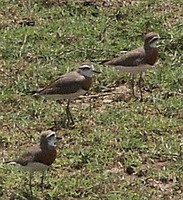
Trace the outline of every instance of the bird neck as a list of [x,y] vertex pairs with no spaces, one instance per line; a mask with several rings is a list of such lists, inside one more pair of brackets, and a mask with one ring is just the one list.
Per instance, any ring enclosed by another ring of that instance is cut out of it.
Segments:
[[157,41],[152,42],[151,44],[147,43],[144,44],[144,47],[145,51],[151,51],[153,49],[157,49],[156,42]]
[[43,152],[44,151],[48,150],[49,146],[47,141],[41,141],[40,144],[40,148]]
[[44,151],[48,150],[48,146],[44,145],[40,145],[41,150]]
[[156,44],[152,45],[151,45],[147,44],[149,45],[144,45],[145,54],[148,56],[149,54],[149,56],[152,55],[153,52],[157,52],[158,48],[157,49]]

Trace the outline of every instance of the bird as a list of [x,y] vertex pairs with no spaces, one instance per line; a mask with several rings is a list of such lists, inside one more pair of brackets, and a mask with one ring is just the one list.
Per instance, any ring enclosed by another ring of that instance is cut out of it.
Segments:
[[35,171],[38,171],[42,173],[41,182],[41,187],[43,191],[43,183],[46,172],[55,160],[57,155],[56,146],[55,141],[56,143],[56,134],[54,131],[48,130],[49,131],[44,131],[41,133],[40,142],[39,144],[33,146],[17,158],[6,162],[8,164],[17,166],[22,169],[29,172],[29,187],[32,194],[32,179]]
[[133,96],[135,96],[134,89],[134,75],[140,73],[139,84],[140,96],[140,100],[144,99],[143,98],[141,86],[143,72],[147,71],[147,70],[152,68],[157,61],[158,59],[158,49],[156,45],[157,42],[160,38],[159,34],[158,34],[154,32],[150,32],[145,35],[144,40],[144,44],[143,46],[130,51],[125,54],[123,54],[110,60],[106,60],[101,62],[100,64],[111,66],[112,66],[117,70],[123,72],[127,72],[131,74],[132,74],[132,92]]
[[61,76],[40,90],[35,93],[34,96],[42,96],[54,99],[55,100],[67,100],[66,112],[67,120],[67,126],[71,125],[69,124],[74,124],[74,121],[70,111],[70,101],[88,92],[88,91],[91,86],[92,82],[92,77],[93,73],[100,73],[102,72],[96,70],[92,64],[88,62],[87,62],[80,65],[77,70],[61,75]]

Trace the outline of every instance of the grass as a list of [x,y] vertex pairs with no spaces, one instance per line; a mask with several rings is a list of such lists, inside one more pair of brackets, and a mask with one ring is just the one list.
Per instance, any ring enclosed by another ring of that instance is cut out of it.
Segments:
[[[29,199],[48,200],[67,199],[131,199],[135,200],[160,199],[183,199],[183,191],[182,158],[180,154],[180,144],[182,140],[183,122],[183,79],[182,58],[183,48],[182,44],[183,30],[181,6],[179,0],[159,1],[59,1],[54,0],[42,1],[17,1],[2,0],[0,4],[0,32],[1,36],[0,45],[0,86],[1,90],[0,103],[1,114],[0,119],[0,152],[1,156],[0,171],[0,199],[16,199],[20,200]],[[73,129],[66,129],[58,126],[59,122],[64,116],[65,102],[62,107],[54,101],[32,98],[30,91],[36,90],[62,74],[76,69],[79,64],[87,59],[94,61],[96,68],[101,70],[102,74],[95,76],[90,94],[99,94],[98,98],[84,98],[73,101],[71,107],[76,123]],[[128,85],[129,78],[128,74],[117,74],[114,70],[99,66],[95,61],[105,59],[120,54],[120,51],[128,51],[142,44],[142,36],[147,30],[158,32],[163,39],[159,41],[160,62],[157,68],[146,73],[143,89],[145,99],[142,103],[130,97]],[[58,156],[47,176],[47,181],[52,185],[42,192],[38,186],[40,175],[34,177],[34,186],[33,197],[29,193],[27,183],[28,174],[2,163],[14,157],[38,140],[41,130],[53,129],[62,138],[57,142]],[[105,96],[103,91],[109,91]]]

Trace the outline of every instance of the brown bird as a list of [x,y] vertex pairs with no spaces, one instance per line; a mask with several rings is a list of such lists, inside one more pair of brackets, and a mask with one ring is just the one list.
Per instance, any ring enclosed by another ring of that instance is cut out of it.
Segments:
[[127,72],[132,74],[132,92],[134,96],[134,75],[138,73],[140,73],[139,84],[140,94],[140,98],[142,101],[142,94],[141,83],[143,79],[142,78],[142,73],[149,69],[151,69],[158,59],[158,50],[156,46],[156,43],[160,38],[158,34],[154,32],[150,32],[145,35],[144,40],[144,46],[133,50],[128,52],[128,53],[121,55],[120,56],[107,61],[103,61],[101,64],[113,66],[118,70],[122,72]]
[[32,193],[32,186],[31,182],[35,171],[38,171],[42,173],[41,183],[41,187],[43,190],[43,181],[47,170],[50,166],[55,160],[56,156],[56,146],[55,144],[56,140],[56,136],[55,132],[51,131],[44,131],[41,136],[39,145],[36,145],[31,148],[18,158],[11,161],[5,162],[13,165],[15,165],[19,167],[24,170],[29,171],[30,176],[29,177],[29,185],[31,193]]
[[64,99],[68,100],[66,109],[67,121],[68,127],[71,121],[72,124],[74,124],[74,121],[71,114],[69,105],[70,105],[71,98],[72,99],[79,97],[81,95],[85,94],[89,89],[92,83],[92,77],[93,73],[101,73],[95,69],[93,65],[89,64],[83,64],[79,66],[78,70],[65,74],[61,76],[41,90],[35,93],[36,96],[42,96],[49,97],[56,100]]

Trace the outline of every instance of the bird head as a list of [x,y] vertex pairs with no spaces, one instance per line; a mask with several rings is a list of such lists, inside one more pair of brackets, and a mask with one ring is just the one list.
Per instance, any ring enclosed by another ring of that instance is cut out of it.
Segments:
[[101,73],[101,72],[96,70],[92,64],[88,65],[90,64],[83,64],[79,66],[79,73],[82,75],[87,77],[91,77],[93,74],[94,73]]
[[145,46],[156,47],[156,44],[157,42],[160,38],[159,34],[158,34],[154,32],[150,32],[146,34],[144,38],[144,44]]
[[49,131],[44,131],[41,136],[40,145],[41,148],[44,149],[50,147],[54,147],[56,146],[55,141],[56,143],[56,133],[54,131],[48,130]]

